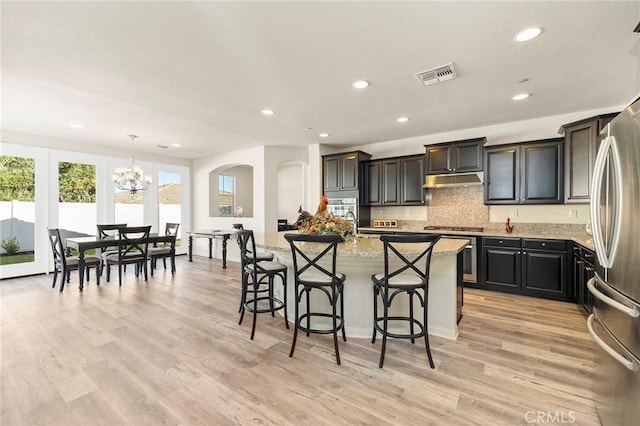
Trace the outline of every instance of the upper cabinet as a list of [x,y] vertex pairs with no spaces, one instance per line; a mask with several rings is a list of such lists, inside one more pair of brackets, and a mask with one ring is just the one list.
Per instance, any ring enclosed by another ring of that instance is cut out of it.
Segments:
[[323,156],[323,188],[324,192],[343,191],[355,191],[359,190],[363,173],[361,162],[371,159],[371,155],[360,151],[352,152],[327,155]]
[[373,206],[392,205],[424,205],[423,187],[424,169],[424,155],[416,155],[414,156],[396,157],[376,160],[367,162],[364,167],[365,173],[365,204]]
[[482,149],[487,138],[477,138],[471,139],[432,145],[425,145],[426,153],[426,174],[441,174],[458,173],[482,171],[483,167],[483,162]]
[[550,139],[520,144],[491,146],[485,149],[485,168],[484,199],[485,204],[560,204],[564,201],[562,180],[563,172],[563,139]]
[[564,125],[560,130],[564,133],[565,177],[565,203],[589,203],[591,193],[590,186],[597,149],[598,142],[597,137],[599,133],[617,114],[613,113],[593,117]]

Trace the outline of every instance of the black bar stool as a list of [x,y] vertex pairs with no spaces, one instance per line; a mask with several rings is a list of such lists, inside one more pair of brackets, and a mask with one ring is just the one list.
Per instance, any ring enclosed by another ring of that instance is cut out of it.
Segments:
[[[273,253],[254,253],[247,243],[244,249],[245,250],[244,257],[242,251],[243,249],[242,244],[242,240],[238,234],[235,234],[236,240],[240,249],[241,255],[242,286],[242,289],[238,313],[241,313],[245,302],[248,288],[246,280],[245,268],[247,265],[245,261],[254,258],[257,262],[268,261],[272,261],[274,257]],[[232,228],[235,230],[243,230],[244,228],[242,223],[232,224]]]
[[[383,368],[387,337],[402,338],[409,338],[413,344],[416,338],[424,337],[429,364],[431,368],[435,369],[430,349],[428,334],[428,299],[430,262],[433,248],[441,236],[437,234],[414,234],[388,235],[380,236],[384,249],[384,272],[372,275],[374,294],[374,325],[372,343],[376,341],[376,332],[380,332],[382,336],[382,346],[379,367]],[[400,294],[407,294],[409,303],[409,316],[389,316],[389,310],[394,299]],[[409,333],[389,331],[389,321],[396,323],[409,323]],[[418,297],[423,313],[422,320],[414,319],[414,297]],[[379,317],[378,310],[378,295],[383,303],[383,314]],[[399,266],[394,269],[390,268],[390,264]],[[419,331],[415,330],[416,325]]]
[[[268,261],[258,261],[255,256],[249,257],[249,253],[255,253],[256,249],[253,231],[244,229],[235,232],[240,246],[243,269],[243,301],[241,305],[241,313],[239,324],[242,323],[245,311],[254,312],[251,335],[251,341],[254,338],[257,314],[270,312],[274,317],[277,310],[284,309],[284,319],[287,330],[289,328],[287,316],[287,266],[276,262]],[[284,300],[277,299],[274,294],[274,280],[278,276],[283,284]]]
[[[298,330],[308,333],[333,334],[334,345],[337,365],[341,364],[340,360],[337,335],[338,331],[342,331],[343,341],[347,341],[344,326],[344,308],[343,293],[344,283],[346,278],[344,274],[336,272],[336,264],[337,244],[343,240],[337,235],[315,235],[285,234],[284,236],[291,245],[295,275],[296,292],[295,321],[294,335],[289,356],[293,356],[296,343]],[[331,313],[311,311],[310,300],[310,294],[312,290],[322,291],[327,297],[331,308]],[[332,322],[329,328],[316,328],[311,326],[311,317],[317,318],[322,317],[331,318]],[[306,296],[306,311],[303,315],[299,313],[299,306],[302,301],[303,296]],[[325,264],[330,262],[330,270],[319,263],[323,260]],[[313,249],[312,254],[305,253],[305,249],[309,252]],[[311,247],[307,243],[315,243]],[[340,312],[336,309],[339,304]],[[306,321],[306,325],[301,324]]]

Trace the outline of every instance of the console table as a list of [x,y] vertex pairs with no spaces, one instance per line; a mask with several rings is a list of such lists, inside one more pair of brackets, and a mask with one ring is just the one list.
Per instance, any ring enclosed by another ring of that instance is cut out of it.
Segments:
[[194,238],[209,238],[209,259],[213,258],[212,253],[213,239],[217,238],[222,240],[222,253],[223,269],[226,269],[227,242],[231,235],[235,234],[235,230],[199,230],[195,231],[188,231],[189,238],[188,251],[188,261],[192,263],[193,241]]

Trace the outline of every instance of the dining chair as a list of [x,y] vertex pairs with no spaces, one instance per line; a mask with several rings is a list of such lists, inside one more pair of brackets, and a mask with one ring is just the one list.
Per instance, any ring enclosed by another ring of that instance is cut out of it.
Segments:
[[134,264],[136,267],[136,276],[139,276],[141,269],[144,273],[144,280],[148,280],[147,268],[148,252],[148,242],[151,226],[128,227],[120,228],[118,235],[118,252],[106,256],[107,282],[110,281],[110,270],[111,265],[117,265],[119,276],[119,287],[122,283],[122,275],[123,267],[128,264]]
[[114,238],[114,245],[110,247],[102,247],[100,255],[101,260],[100,267],[100,273],[101,277],[106,262],[106,258],[108,255],[117,253],[117,242],[115,239],[118,233],[119,229],[126,227],[128,225],[125,223],[120,223],[118,224],[97,224],[97,236],[100,240],[107,238]]
[[[66,252],[60,232],[58,228],[48,229],[48,234],[53,254],[54,264],[54,272],[52,288],[55,288],[59,271],[61,275],[60,293],[63,291],[65,283],[70,281],[70,272],[73,270],[78,270],[79,264],[78,256],[67,256]],[[79,273],[86,273],[86,278],[88,282],[90,278],[90,268],[96,268],[96,273],[97,285],[101,284],[99,271],[100,265],[100,257],[96,256],[85,256],[84,260],[85,264],[85,271],[79,271]]]
[[[430,349],[428,333],[428,323],[429,274],[432,251],[435,245],[442,236],[438,234],[384,234],[379,237],[383,244],[384,272],[372,275],[374,304],[373,313],[373,332],[372,343],[375,343],[377,331],[382,335],[382,344],[379,365],[382,369],[385,356],[387,337],[410,339],[413,345],[418,338],[424,338],[428,361],[431,368],[435,368]],[[396,310],[392,316],[389,312],[393,301],[400,305],[401,295],[407,295],[409,315],[398,315]],[[419,302],[422,312],[422,319],[414,318],[414,297]],[[378,312],[378,299],[382,301],[382,313]],[[393,327],[405,325],[405,329],[389,328],[391,322]]]
[[164,268],[166,271],[166,258],[169,257],[171,265],[171,273],[175,274],[175,240],[177,236],[180,223],[171,223],[167,222],[165,228],[165,236],[170,236],[174,237],[173,242],[163,242],[156,246],[149,247],[148,252],[148,257],[150,262],[151,274],[153,277],[154,269],[156,268],[157,260],[162,259]]

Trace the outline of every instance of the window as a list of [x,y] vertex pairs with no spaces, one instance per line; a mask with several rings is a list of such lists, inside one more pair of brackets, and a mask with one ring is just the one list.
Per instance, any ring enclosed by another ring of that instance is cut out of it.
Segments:
[[35,201],[35,161],[31,158],[16,157],[1,155],[0,160],[0,233],[1,237],[0,254],[0,265],[4,265],[34,262],[35,232],[35,218],[36,214]]
[[234,176],[223,175],[219,175],[218,180],[218,212],[220,216],[232,216],[234,212],[234,193],[235,195],[234,186]]
[[[181,181],[181,176],[179,173],[159,172],[157,180],[158,184],[158,232],[163,233],[166,227],[166,223],[181,223],[181,212],[182,208],[181,203],[182,198]],[[179,237],[175,244],[180,245]],[[183,230],[179,229],[179,233]]]
[[114,202],[115,200],[114,223],[125,223],[129,226],[144,226],[144,191],[138,191],[134,194],[132,194],[128,191],[120,190],[114,186],[115,190]]
[[96,165],[60,161],[58,165],[58,190],[59,194],[58,215],[58,226],[61,230],[64,237],[76,236],[80,234],[95,235],[97,211],[96,198]]

